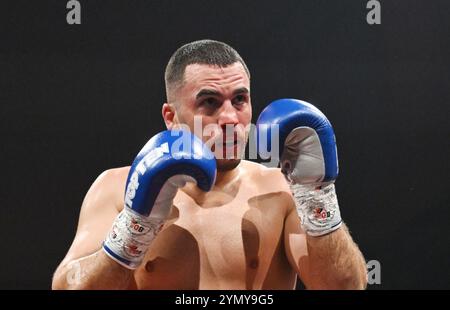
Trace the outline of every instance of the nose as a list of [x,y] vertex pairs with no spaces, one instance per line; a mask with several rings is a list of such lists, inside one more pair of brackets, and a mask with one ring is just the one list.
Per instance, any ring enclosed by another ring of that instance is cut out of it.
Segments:
[[231,100],[226,100],[223,104],[220,113],[219,112],[218,124],[221,128],[225,129],[226,125],[237,125],[239,122],[238,114],[236,109],[231,102]]

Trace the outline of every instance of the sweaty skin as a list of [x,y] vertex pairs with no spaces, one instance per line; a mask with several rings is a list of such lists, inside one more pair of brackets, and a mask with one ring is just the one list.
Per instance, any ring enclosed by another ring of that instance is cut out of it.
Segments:
[[[134,278],[138,288],[230,289],[255,289],[268,288],[291,289],[295,286],[295,272],[289,265],[284,248],[283,227],[291,201],[288,187],[280,172],[275,169],[269,169],[254,163],[232,159],[218,159],[218,169],[237,167],[219,175],[218,183],[211,192],[203,193],[192,184],[188,184],[175,198],[172,218],[152,245],[143,264],[136,272]],[[201,116],[203,128],[208,125],[217,125],[221,130],[225,125],[238,126],[246,126],[251,122],[250,81],[241,64],[237,63],[228,67],[222,68],[195,64],[187,67],[184,80],[188,81],[177,93],[175,102],[176,110],[176,119],[165,117],[167,127],[172,128],[181,123],[193,128],[194,116]],[[226,147],[215,150],[217,158],[224,157]],[[237,140],[246,140],[244,130],[237,130]],[[205,143],[208,137],[202,137]]]
[[[291,218],[289,232],[285,224],[289,213],[295,211],[289,189],[279,169],[267,168],[261,165],[247,161],[243,161],[208,193],[202,192],[191,183],[177,192],[170,217],[157,237],[153,242],[141,266],[133,271],[129,271],[104,255],[100,249],[114,219],[124,206],[123,191],[128,173],[129,167],[108,170],[97,179],[84,201],[77,234],[71,248],[55,274],[55,279],[64,283],[54,283],[54,288],[71,288],[66,282],[68,277],[73,278],[73,273],[80,273],[82,283],[89,275],[91,266],[82,262],[92,260],[107,260],[109,264],[101,277],[107,277],[109,270],[125,273],[130,272],[130,277],[120,276],[124,283],[120,288],[137,289],[293,289],[295,285],[296,271],[289,262],[288,258],[296,254],[296,261],[306,254],[306,241],[296,214]],[[80,258],[81,271],[72,269],[69,263]],[[111,283],[106,283],[106,287],[116,287],[117,278],[111,278]],[[102,288],[90,284],[85,286],[72,288]],[[295,254],[285,250],[287,247],[296,249]]]
[[[55,272],[52,285],[53,289],[294,289],[297,274],[308,288],[318,288],[351,289],[364,288],[367,280],[364,259],[344,226],[329,235],[316,238],[308,236],[302,231],[293,199],[286,181],[280,170],[243,160],[237,156],[231,159],[217,159],[218,172],[216,182],[212,190],[206,194],[191,183],[179,190],[174,200],[170,216],[163,228],[151,245],[142,264],[135,270],[129,270],[109,258],[101,248],[116,216],[123,209],[125,185],[130,167],[111,169],[101,174],[88,191],[82,205],[76,236],[67,254]],[[167,128],[172,129],[183,124],[194,130],[194,117],[201,117],[203,127],[216,126],[217,131],[212,135],[216,140],[229,142],[231,138],[224,134],[226,126],[234,126],[236,130],[235,141],[245,144],[247,136],[243,128],[250,124],[252,116],[249,78],[241,64],[237,62],[224,68],[214,66],[195,64],[186,67],[183,85],[167,94],[170,102],[163,104],[162,113]],[[225,150],[236,150],[236,146],[220,143],[213,150],[218,158],[223,155]],[[206,144],[212,136],[201,136]]]
[[[180,190],[175,198],[171,216],[151,246],[142,264],[134,273],[130,288],[147,289],[291,289],[295,286],[296,272],[289,264],[284,247],[284,222],[291,206],[289,190],[280,172],[276,169],[269,169],[257,164],[243,160],[233,173],[232,177],[223,188],[215,187],[211,192],[201,193],[191,184]],[[124,185],[129,168],[123,168],[116,172]],[[123,206],[123,198],[115,202],[117,211]],[[298,248],[306,249],[300,242]],[[300,228],[296,233],[301,236]]]

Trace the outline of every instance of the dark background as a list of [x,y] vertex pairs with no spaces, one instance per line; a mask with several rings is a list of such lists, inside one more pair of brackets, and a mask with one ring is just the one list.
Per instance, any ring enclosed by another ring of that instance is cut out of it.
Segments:
[[337,138],[340,164],[340,175],[336,186],[343,216],[367,260],[377,259],[381,264],[381,285],[370,285],[370,289],[450,289],[450,210],[448,189],[450,69],[450,5],[448,1],[407,0],[381,1],[381,25],[367,25],[366,20],[366,1],[297,0],[293,1],[211,1],[137,0],[129,1],[81,0],[81,25],[67,25],[66,20],[66,1],[8,1],[1,4],[0,70],[1,200],[0,234],[1,238],[0,289],[50,289],[52,273],[67,251],[75,232],[80,205],[91,183],[104,169],[128,165],[146,141],[164,127],[160,114],[161,104],[165,99],[163,74],[166,63],[176,48],[192,40],[207,38],[225,41],[237,49],[246,61],[252,73],[252,93],[254,120],[265,105],[276,98],[291,97],[306,100],[318,106],[333,123]]

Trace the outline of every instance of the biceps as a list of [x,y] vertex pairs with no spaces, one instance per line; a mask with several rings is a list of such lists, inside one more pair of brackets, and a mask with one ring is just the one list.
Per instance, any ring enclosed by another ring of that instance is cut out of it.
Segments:
[[115,202],[107,192],[100,188],[89,191],[86,196],[80,212],[79,221],[76,235],[68,252],[64,261],[68,261],[89,255],[100,249],[105,238],[110,229],[113,222],[118,213]]
[[106,213],[101,217],[93,217],[87,221],[79,225],[76,235],[68,252],[65,260],[71,260],[86,256],[91,254],[95,252],[101,248],[103,242],[111,227],[113,221],[117,214],[118,213]]

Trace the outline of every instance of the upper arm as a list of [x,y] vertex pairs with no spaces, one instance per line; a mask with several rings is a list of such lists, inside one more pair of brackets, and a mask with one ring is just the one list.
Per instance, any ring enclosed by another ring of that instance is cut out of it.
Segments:
[[88,191],[83,201],[79,217],[79,220],[76,234],[72,244],[61,265],[63,265],[75,259],[89,255],[99,250],[111,227],[112,223],[122,207],[123,195],[127,174],[124,168],[106,170],[96,179]]

